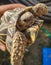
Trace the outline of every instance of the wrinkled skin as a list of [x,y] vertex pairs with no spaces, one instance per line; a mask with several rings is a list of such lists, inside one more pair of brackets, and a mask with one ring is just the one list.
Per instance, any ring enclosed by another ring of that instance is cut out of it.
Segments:
[[[11,55],[11,64],[14,65],[23,65],[22,58],[23,60],[24,54],[25,52],[28,47],[34,43],[37,36],[38,32],[41,27],[43,23],[43,20],[38,19],[38,17],[46,14],[47,12],[47,8],[45,4],[39,3],[41,4],[34,5],[36,6],[31,6],[24,9],[25,8],[14,8],[16,9],[6,11],[2,17],[1,18],[2,24],[1,22],[0,28],[0,38],[3,39],[1,37],[4,36],[5,36],[3,41],[6,45],[7,49]],[[4,41],[5,39],[5,43]]]

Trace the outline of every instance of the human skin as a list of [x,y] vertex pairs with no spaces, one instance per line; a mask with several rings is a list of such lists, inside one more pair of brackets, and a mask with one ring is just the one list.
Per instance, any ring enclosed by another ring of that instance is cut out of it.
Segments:
[[[5,11],[10,10],[11,10],[18,7],[25,8],[26,6],[22,4],[10,4],[6,5],[1,5],[0,8],[0,18],[2,16]],[[4,44],[0,41],[0,50],[5,51],[6,49],[6,45]]]
[[22,4],[9,4],[7,5],[1,5],[0,8],[0,18],[2,16],[5,11],[13,9],[18,7],[25,8],[26,6]]

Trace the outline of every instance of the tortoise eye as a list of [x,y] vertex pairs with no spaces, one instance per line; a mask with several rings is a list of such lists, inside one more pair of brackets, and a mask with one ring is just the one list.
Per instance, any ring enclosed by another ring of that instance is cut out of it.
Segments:
[[25,22],[29,22],[33,20],[33,17],[28,18],[23,20]]
[[28,22],[27,18],[26,20],[25,18],[24,22]]

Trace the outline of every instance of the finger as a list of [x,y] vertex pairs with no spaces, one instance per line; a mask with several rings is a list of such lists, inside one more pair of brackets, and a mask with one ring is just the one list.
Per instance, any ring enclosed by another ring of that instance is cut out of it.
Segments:
[[0,50],[5,51],[6,51],[6,44],[5,46],[6,43],[2,40],[0,38]]
[[0,6],[0,18],[5,11],[13,9],[17,7],[25,8],[26,6],[22,4],[7,4],[9,5],[4,5]]
[[0,43],[0,50],[5,51],[6,51],[6,47],[1,41]]

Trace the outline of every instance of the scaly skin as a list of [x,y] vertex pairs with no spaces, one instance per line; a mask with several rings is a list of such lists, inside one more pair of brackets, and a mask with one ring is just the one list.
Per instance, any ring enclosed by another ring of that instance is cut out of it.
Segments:
[[22,65],[22,60],[24,56],[25,50],[27,46],[27,41],[25,35],[21,32],[17,31],[14,36],[13,38],[13,42],[11,54],[11,64],[14,65]]

